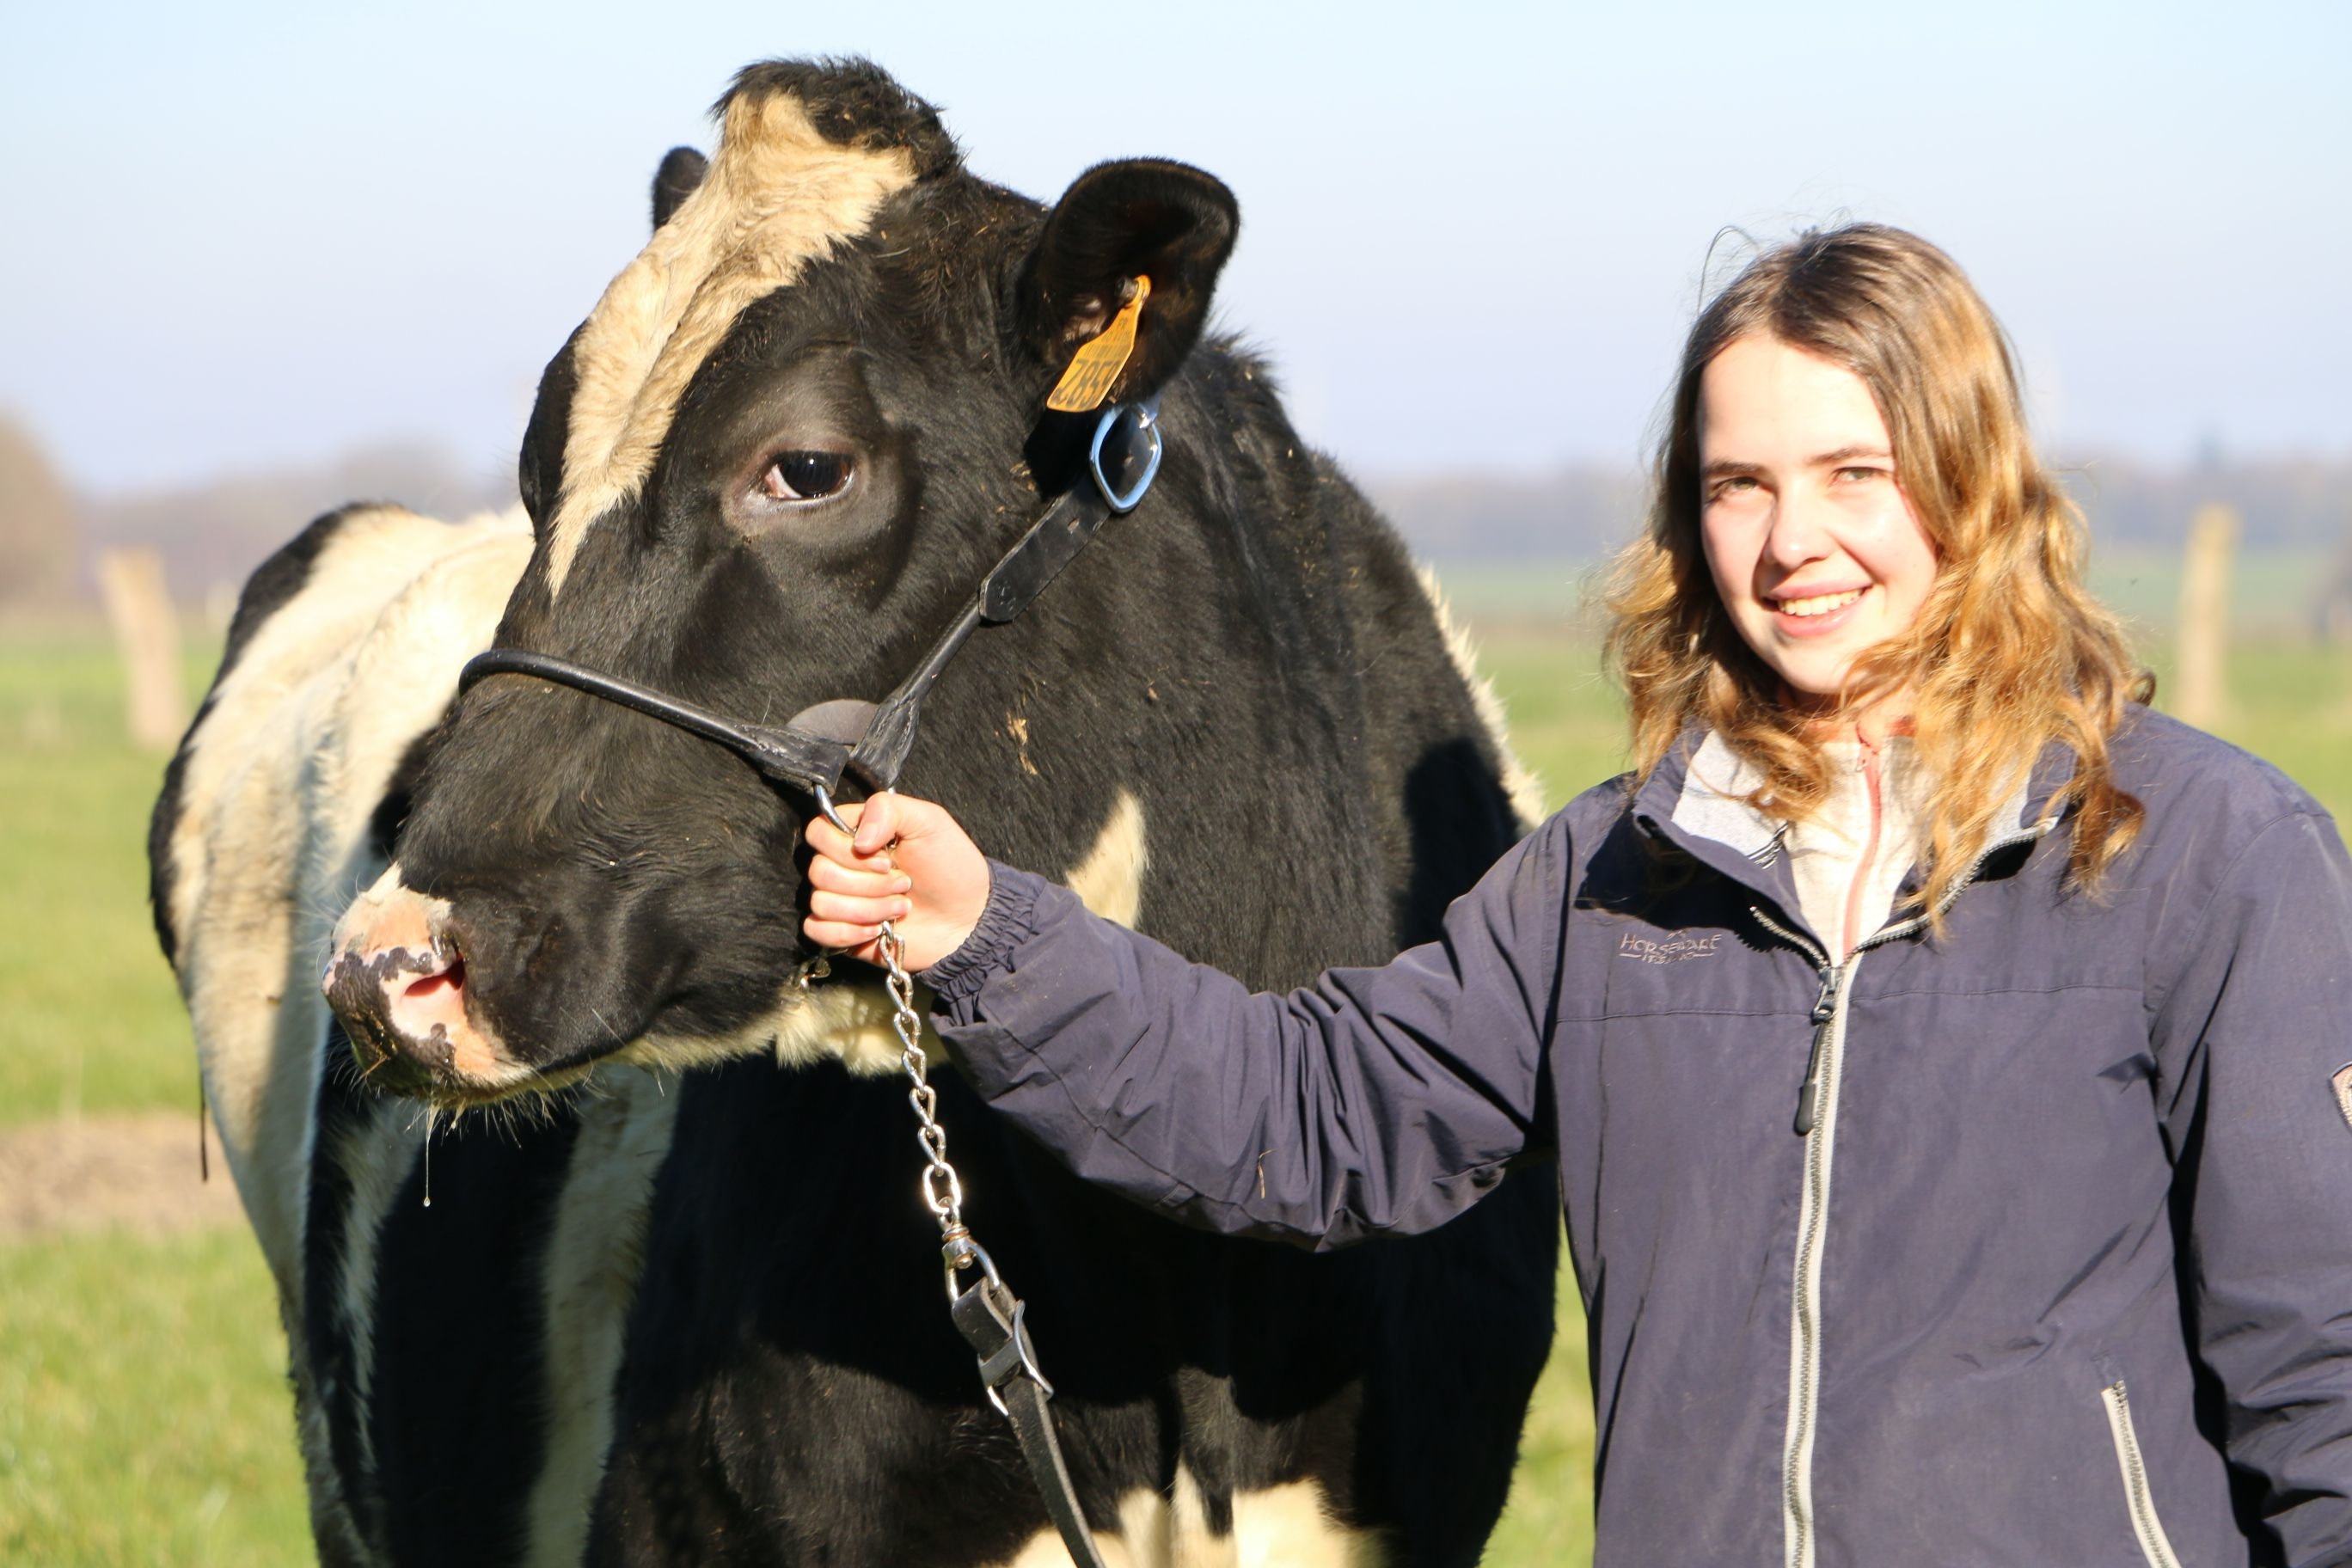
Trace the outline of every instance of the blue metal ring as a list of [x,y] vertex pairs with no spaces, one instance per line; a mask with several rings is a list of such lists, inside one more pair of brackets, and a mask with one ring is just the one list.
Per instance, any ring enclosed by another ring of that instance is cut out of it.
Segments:
[[[1123,514],[1132,510],[1149,490],[1158,472],[1164,451],[1156,422],[1156,399],[1142,403],[1116,405],[1105,410],[1097,423],[1089,448],[1089,465],[1096,485],[1114,512]],[[1149,448],[1142,474],[1127,492],[1118,492],[1104,474],[1101,459],[1104,444],[1116,421],[1130,414],[1138,420],[1140,438],[1148,439]]]

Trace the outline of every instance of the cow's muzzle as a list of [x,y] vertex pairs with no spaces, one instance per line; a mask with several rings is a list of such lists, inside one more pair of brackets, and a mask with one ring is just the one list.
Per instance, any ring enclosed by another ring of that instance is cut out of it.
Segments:
[[327,1001],[346,1027],[363,1081],[389,1091],[442,1100],[481,1100],[509,1093],[531,1074],[516,1062],[473,1015],[465,957],[450,921],[447,902],[425,898],[400,885],[396,865],[355,901],[338,925],[322,984]]

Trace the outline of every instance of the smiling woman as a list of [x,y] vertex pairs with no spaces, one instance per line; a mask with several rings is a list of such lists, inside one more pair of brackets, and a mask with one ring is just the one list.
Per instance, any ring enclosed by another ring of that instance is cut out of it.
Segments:
[[1873,224],[1813,234],[1761,258],[1712,301],[1694,326],[1683,354],[1647,531],[1619,560],[1610,649],[1628,689],[1637,769],[1646,777],[1692,725],[1705,725],[1746,756],[1758,773],[1748,803],[1783,818],[1809,817],[1831,797],[1835,757],[1816,742],[1874,714],[1879,729],[1899,713],[1926,771],[1940,781],[1926,816],[1925,906],[1938,910],[2047,742],[2062,742],[2075,758],[2063,797],[2074,815],[2069,867],[2078,884],[2091,886],[2137,830],[2140,807],[2112,782],[2106,747],[2131,701],[2146,701],[2151,687],[2130,659],[2117,622],[2084,588],[2082,518],[2033,452],[2011,358],[2000,325],[1951,258],[1916,236]]

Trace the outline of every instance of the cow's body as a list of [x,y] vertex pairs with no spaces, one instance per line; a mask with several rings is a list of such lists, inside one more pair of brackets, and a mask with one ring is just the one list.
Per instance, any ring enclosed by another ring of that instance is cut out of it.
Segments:
[[[934,1222],[914,1197],[919,1158],[876,987],[849,976],[799,990],[794,827],[807,809],[722,752],[584,698],[504,680],[453,702],[457,666],[495,638],[592,662],[755,719],[887,689],[1037,507],[1055,447],[1034,433],[1045,384],[1004,318],[1055,261],[1035,206],[965,175],[927,110],[866,69],[765,68],[740,84],[709,177],[656,236],[654,283],[625,274],[549,372],[524,468],[536,527],[494,519],[452,530],[385,508],[323,519],[248,584],[222,671],[158,805],[158,923],[181,974],[238,1184],[281,1289],[321,1555],[331,1563],[620,1562],[970,1565],[1060,1561],[1026,1470],[946,1317]],[[982,630],[933,693],[906,783],[952,805],[993,853],[1064,876],[1098,909],[1264,985],[1287,985],[1417,939],[1516,831],[1499,743],[1397,543],[1347,482],[1298,445],[1256,365],[1223,344],[1192,350],[1181,325],[1161,329],[1170,453],[1159,486],[1008,628]],[[1507,1489],[1520,1415],[1549,1339],[1556,1228],[1550,1182],[1527,1174],[1436,1235],[1331,1257],[1200,1236],[1087,1190],[944,1078],[940,1102],[975,1231],[1029,1303],[1070,1468],[1109,1560],[1135,1563],[1472,1563]],[[364,1077],[315,989],[329,956],[404,952],[352,936],[356,913],[421,910],[480,1037]],[[856,506],[705,527],[695,463],[750,426],[754,457],[825,437],[857,461]],[[429,1140],[425,1107],[376,1088],[396,1075],[444,1103],[572,1085],[448,1121]],[[708,261],[730,233],[757,241],[750,278]],[[797,179],[800,207],[745,195]],[[1186,299],[1172,258],[1153,298]]]

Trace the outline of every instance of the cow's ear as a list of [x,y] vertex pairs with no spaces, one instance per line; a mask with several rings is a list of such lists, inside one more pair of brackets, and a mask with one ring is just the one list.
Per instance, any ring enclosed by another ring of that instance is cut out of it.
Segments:
[[653,226],[656,229],[664,226],[703,181],[709,168],[706,157],[693,147],[677,146],[666,154],[654,179],[652,193]]
[[1233,248],[1238,230],[1238,204],[1225,184],[1198,169],[1166,160],[1133,160],[1101,164],[1079,175],[1048,216],[1036,246],[1024,263],[1019,284],[1024,331],[1052,373],[1058,377],[1078,348],[1110,326],[1139,277],[1149,277],[1149,292],[1138,314],[1134,351],[1108,393],[1108,401],[1129,401],[1151,395],[1171,375],[1198,341],[1217,279]]

